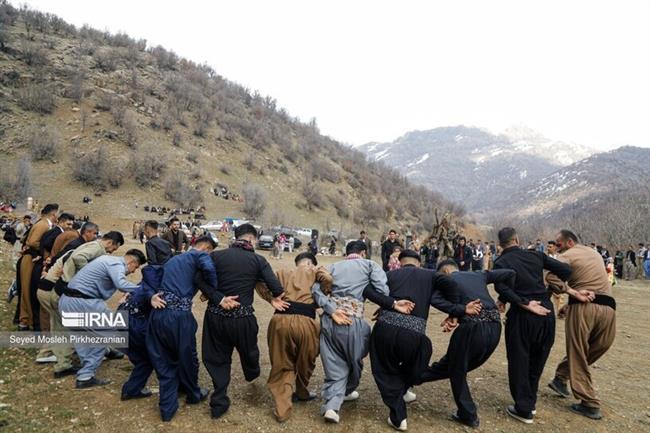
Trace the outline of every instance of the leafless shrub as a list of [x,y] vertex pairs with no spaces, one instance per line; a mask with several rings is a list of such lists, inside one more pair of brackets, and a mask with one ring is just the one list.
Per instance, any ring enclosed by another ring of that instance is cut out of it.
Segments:
[[319,189],[317,183],[309,176],[305,178],[302,187],[302,193],[306,203],[308,210],[312,211],[315,207],[321,207],[319,199]]
[[94,54],[94,58],[96,66],[103,72],[112,72],[116,70],[119,63],[119,58],[118,54],[114,49],[108,48],[99,48]]
[[254,184],[246,184],[243,189],[242,193],[244,201],[242,211],[248,219],[256,220],[262,217],[266,208],[266,191],[261,186]]
[[131,171],[138,186],[142,187],[146,187],[150,186],[157,181],[161,179],[165,171],[167,163],[167,158],[152,144],[142,146],[136,151],[132,152],[130,164]]
[[53,112],[56,106],[56,98],[51,88],[43,84],[32,84],[18,90],[16,94],[19,106],[24,109],[42,114],[48,114]]
[[173,145],[177,147],[179,147],[181,143],[182,139],[182,138],[181,134],[177,131],[175,131],[173,135],[172,142]]
[[122,122],[122,127],[124,131],[124,140],[126,144],[130,147],[135,147],[137,144],[138,138],[137,123],[136,116],[132,111],[127,111],[124,115]]
[[15,196],[15,198],[20,200],[25,198],[29,196],[31,192],[32,185],[31,180],[31,162],[29,158],[23,157],[19,162],[17,171],[15,184],[13,185],[13,189]]
[[194,164],[197,164],[198,162],[198,156],[194,153],[191,152],[186,155],[186,159],[190,162]]
[[54,161],[58,152],[58,151],[62,144],[62,137],[60,132],[54,126],[48,125],[41,126],[33,125],[28,129],[27,136],[27,142],[33,159],[38,161],[41,160],[47,160]]
[[198,186],[194,186],[186,181],[181,173],[176,173],[166,181],[164,190],[166,198],[171,201],[182,207],[194,207],[198,205],[202,202],[202,195]]
[[100,146],[97,150],[89,151],[82,155],[74,155],[72,167],[72,176],[75,180],[100,191],[106,190],[109,186],[118,187],[123,179],[125,174],[121,168],[121,164],[117,164],[110,161],[108,153],[104,146]]
[[127,110],[126,106],[124,104],[116,103],[110,108],[110,110],[114,120],[115,124],[121,127],[125,126],[124,125],[124,120],[126,116]]
[[249,171],[252,171],[255,167],[255,156],[252,152],[248,154],[248,156],[244,159],[243,163],[244,167]]
[[219,169],[223,174],[227,175],[231,175],[231,171],[229,166],[225,164],[221,164],[219,167]]

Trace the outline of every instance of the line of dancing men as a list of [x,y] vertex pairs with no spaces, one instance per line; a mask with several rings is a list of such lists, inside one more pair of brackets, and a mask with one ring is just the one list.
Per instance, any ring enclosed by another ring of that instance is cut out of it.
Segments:
[[[168,243],[158,237],[157,221],[145,222],[147,258],[140,250],[128,250],[123,257],[109,255],[124,240],[102,237],[93,248],[97,253],[89,260],[74,257],[89,246],[87,242],[54,261],[39,288],[39,299],[45,299],[53,332],[61,330],[61,312],[108,312],[106,302],[118,290],[126,293],[118,309],[129,313],[129,345],[127,354],[134,367],[121,392],[122,401],[152,396],[145,384],[154,371],[159,381],[159,408],[162,421],[171,421],[179,407],[178,396],[183,393],[187,404],[198,404],[211,394],[198,384],[197,322],[191,310],[198,290],[207,306],[203,320],[202,360],[212,380],[213,391],[208,401],[213,419],[226,414],[231,404],[228,394],[233,350],[237,350],[245,379],[250,382],[260,376],[260,354],[257,342],[258,326],[253,305],[255,291],[275,309],[267,333],[271,365],[268,387],[275,401],[274,415],[280,423],[290,419],[294,403],[316,399],[308,387],[319,353],[325,373],[320,412],[326,422],[340,423],[343,403],[357,399],[364,358],[370,354],[371,371],[389,413],[388,424],[399,431],[407,430],[407,404],[417,398],[411,387],[431,381],[449,379],[457,409],[451,419],[471,427],[479,427],[479,416],[467,382],[467,374],[485,363],[497,347],[501,332],[501,314],[509,302],[505,330],[510,390],[514,403],[506,408],[507,415],[527,424],[534,423],[539,380],[555,339],[555,316],[549,290],[570,295],[566,313],[566,356],[558,366],[550,388],[560,396],[580,399],[569,409],[595,420],[603,417],[588,368],[614,343],[616,303],[600,255],[578,244],[576,235],[566,229],[559,232],[556,240],[561,253],[556,260],[540,252],[521,249],[515,229],[506,227],[498,233],[503,252],[492,271],[460,272],[454,260],[441,261],[436,271],[420,268],[420,256],[409,249],[400,254],[401,268],[387,273],[378,264],[366,258],[366,244],[360,240],[348,243],[345,259],[324,268],[310,252],[297,255],[294,268],[274,272],[266,259],[254,251],[258,231],[250,224],[239,225],[230,248],[219,250],[210,236],[200,237],[190,251],[174,256]],[[82,389],[111,383],[95,375],[107,351],[104,347],[75,346],[82,367],[71,365],[72,348],[57,350],[56,377],[76,374],[76,388]],[[444,331],[453,332],[446,354],[431,365],[432,344],[425,332],[430,305],[448,315],[441,325]],[[373,329],[363,317],[366,299],[380,306]],[[132,284],[125,277],[146,263],[140,284]],[[487,285],[493,283],[500,299],[492,300]],[[66,269],[83,260],[83,265],[66,275]],[[318,322],[317,309],[324,311]],[[53,295],[41,296],[49,288]]]

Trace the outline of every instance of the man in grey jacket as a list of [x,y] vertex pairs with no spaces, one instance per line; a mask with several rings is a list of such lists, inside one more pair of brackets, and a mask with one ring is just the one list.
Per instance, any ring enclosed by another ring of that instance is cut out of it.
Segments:
[[[328,269],[333,279],[331,294],[325,294],[318,283],[313,286],[312,293],[316,304],[324,310],[321,320],[320,351],[325,374],[325,379],[321,394],[324,402],[321,408],[321,414],[327,422],[339,423],[339,409],[344,401],[351,401],[359,398],[358,387],[363,366],[363,361],[369,350],[370,325],[363,319],[365,297],[372,297],[372,291],[388,297],[387,276],[378,264],[366,258],[366,244],[358,240],[349,243],[346,248],[346,259],[331,265]],[[395,303],[394,309],[402,308],[407,315],[412,308],[408,301]]]

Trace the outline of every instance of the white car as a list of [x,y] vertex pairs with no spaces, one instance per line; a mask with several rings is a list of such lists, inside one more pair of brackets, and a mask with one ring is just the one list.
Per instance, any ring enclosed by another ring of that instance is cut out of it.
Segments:
[[296,229],[295,231],[298,235],[307,237],[311,237],[312,233],[312,229],[308,228],[298,228],[300,229]]
[[218,231],[222,229],[223,225],[223,221],[210,221],[200,226],[200,228],[210,231],[210,230],[214,230]]

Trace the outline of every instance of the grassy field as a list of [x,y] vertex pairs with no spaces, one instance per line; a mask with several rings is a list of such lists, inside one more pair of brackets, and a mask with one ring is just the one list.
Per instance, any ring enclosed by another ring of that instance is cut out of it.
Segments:
[[[325,425],[318,413],[319,401],[297,405],[292,420],[279,425],[271,415],[272,399],[264,383],[270,369],[266,339],[266,328],[272,313],[270,306],[257,299],[255,306],[260,327],[259,342],[261,352],[262,376],[252,384],[245,383],[235,354],[233,376],[229,393],[233,403],[230,410],[221,420],[210,419],[208,403],[191,406],[183,404],[172,423],[161,423],[157,408],[157,395],[149,399],[126,402],[119,401],[121,385],[129,375],[132,366],[127,360],[104,362],[98,376],[112,379],[114,383],[102,388],[80,391],[74,390],[74,378],[54,380],[51,367],[34,364],[35,350],[0,349],[0,423],[5,425],[0,430],[10,432],[141,432],[216,431],[223,429],[232,432],[351,432],[392,431],[385,423],[387,410],[382,403],[366,360],[358,401],[343,406],[341,425]],[[650,356],[650,283],[637,281],[616,286],[614,290],[618,305],[617,339],[613,347],[593,368],[593,375],[603,402],[604,420],[597,422],[572,414],[567,408],[570,401],[556,398],[545,386],[552,377],[554,368],[564,354],[564,330],[562,321],[558,321],[557,339],[542,380],[535,426],[527,427],[505,416],[504,407],[511,402],[506,373],[505,347],[503,341],[488,363],[470,375],[470,385],[480,411],[482,432],[639,432],[650,431],[650,414],[648,360]],[[448,415],[455,409],[448,382],[444,381],[417,387],[418,400],[409,406],[409,429],[416,432],[462,432],[466,429],[448,420]],[[438,325],[444,315],[432,309],[427,332],[434,345],[434,360],[444,354],[449,336],[440,332]],[[4,242],[0,260],[0,287],[5,288],[12,279],[10,256]],[[0,323],[3,330],[10,329],[15,303],[8,305],[4,301],[0,303]],[[324,379],[319,361],[310,387],[317,392]],[[201,324],[205,305],[197,300],[193,310],[199,322],[198,339],[202,334]],[[292,256],[286,255],[282,261],[270,261],[274,267],[291,266]],[[200,384],[209,387],[211,382],[205,369],[201,365]],[[151,378],[149,386],[157,392],[157,379]],[[341,258],[322,258],[325,264]],[[376,309],[369,305],[368,316]]]

